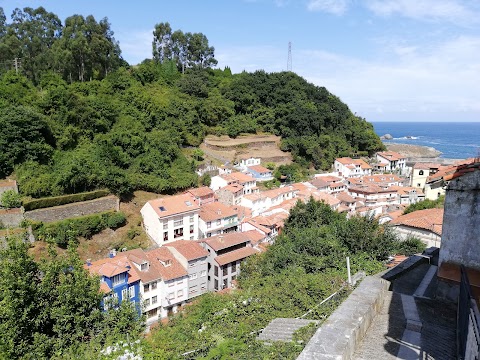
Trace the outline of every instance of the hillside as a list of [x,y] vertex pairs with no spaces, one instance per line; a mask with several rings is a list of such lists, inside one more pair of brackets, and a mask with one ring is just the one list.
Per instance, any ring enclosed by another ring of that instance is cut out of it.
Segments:
[[[22,66],[17,71],[0,68],[0,142],[3,150],[0,154],[0,178],[14,174],[18,181],[21,194],[35,198],[104,188],[128,198],[136,190],[164,193],[172,193],[197,185],[196,161],[186,157],[182,149],[200,146],[208,135],[240,138],[241,134],[274,134],[279,148],[271,156],[280,163],[296,162],[305,168],[329,169],[335,157],[361,153],[370,154],[384,147],[370,124],[351,112],[346,104],[323,87],[315,86],[292,72],[270,73],[263,72],[232,74],[230,69],[211,69],[216,63],[212,48],[203,34],[184,34],[183,43],[162,42],[173,34],[168,23],[157,24],[153,41],[155,45],[151,58],[132,68],[121,57],[121,47],[115,40],[107,18],[97,22],[94,18],[77,15],[67,18],[64,25],[58,17],[42,8],[25,8],[10,22],[4,22],[0,37],[3,57],[22,57]],[[252,151],[271,151],[263,146],[250,145]],[[107,51],[106,57],[99,56],[99,47]],[[234,156],[249,154],[236,149]],[[180,48],[184,50],[182,57],[174,52]],[[79,50],[86,55],[81,58],[75,57]],[[76,38],[84,40],[82,49]],[[159,53],[166,46],[170,52]]]

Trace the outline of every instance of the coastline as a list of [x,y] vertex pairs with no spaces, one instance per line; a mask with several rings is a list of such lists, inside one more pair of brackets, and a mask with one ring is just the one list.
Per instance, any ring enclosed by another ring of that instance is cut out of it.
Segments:
[[390,142],[386,143],[384,141],[384,144],[389,151],[394,151],[399,153],[407,157],[408,159],[407,161],[412,163],[417,162],[430,162],[444,164],[451,164],[463,159],[453,159],[443,158],[439,156],[443,153],[432,147],[416,145],[409,144],[393,143]]

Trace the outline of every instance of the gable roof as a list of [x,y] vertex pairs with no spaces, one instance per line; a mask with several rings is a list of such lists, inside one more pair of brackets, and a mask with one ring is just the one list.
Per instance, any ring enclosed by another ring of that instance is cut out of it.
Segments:
[[176,249],[179,253],[189,261],[201,258],[208,256],[208,252],[197,242],[188,240],[178,240],[165,245],[168,248],[172,247]]
[[442,232],[443,218],[444,210],[435,208],[433,209],[428,209],[415,211],[408,214],[402,215],[391,221],[391,225],[401,225],[408,226],[421,229],[428,230],[440,236],[441,236]]
[[174,196],[152,200],[147,202],[146,206],[151,206],[158,216],[161,218],[167,217],[187,212],[199,210],[199,206],[195,203],[192,196],[188,193],[186,194],[176,195]]
[[377,155],[389,161],[396,161],[404,159],[406,159],[406,156],[404,156],[397,152],[391,151],[386,151],[384,152],[378,152]]
[[213,196],[214,194],[213,190],[206,186],[205,186],[198,188],[194,188],[187,191],[189,193],[195,197],[198,198],[209,196]]
[[221,266],[236,261],[242,260],[247,257],[252,255],[258,253],[253,247],[244,247],[227,253],[216,257],[215,258],[214,260]]
[[255,165],[253,166],[248,166],[248,169],[258,173],[272,173],[272,171],[260,165]]
[[233,173],[221,175],[221,179],[222,178],[228,182],[237,182],[241,184],[243,184],[249,182],[255,182],[256,180],[252,176],[239,172],[231,172]]
[[[174,256],[168,248],[164,246],[147,252],[147,256],[150,261],[150,266],[154,266],[160,274],[162,279],[165,281],[183,277],[188,275],[187,271]],[[169,265],[165,264],[170,261]]]
[[208,222],[234,216],[238,214],[233,207],[224,204],[220,202],[212,202],[212,203],[201,205],[199,216],[203,221]]
[[[200,242],[203,242],[210,246],[216,252],[220,250],[228,248],[239,244],[251,242],[251,236],[255,236],[252,233],[251,235],[249,230],[246,232],[235,232],[218,235],[208,238],[200,240]],[[256,230],[251,230],[252,231]]]

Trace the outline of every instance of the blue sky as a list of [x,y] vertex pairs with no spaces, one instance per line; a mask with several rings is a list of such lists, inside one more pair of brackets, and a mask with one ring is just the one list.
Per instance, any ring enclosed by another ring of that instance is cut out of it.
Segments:
[[169,1],[82,0],[74,1],[46,0],[0,0],[8,18],[14,8],[42,6],[58,15],[63,20],[72,14],[93,15],[98,19],[108,17],[125,59],[133,65],[151,56],[152,29],[157,22],[169,22],[174,30],[204,33],[214,47],[219,67],[230,66],[233,72],[264,70],[270,73],[287,69],[288,42],[292,42],[292,57],[293,71],[316,85],[324,86],[347,103],[351,110],[371,121],[480,121],[480,2],[476,0],[222,0],[197,0]]

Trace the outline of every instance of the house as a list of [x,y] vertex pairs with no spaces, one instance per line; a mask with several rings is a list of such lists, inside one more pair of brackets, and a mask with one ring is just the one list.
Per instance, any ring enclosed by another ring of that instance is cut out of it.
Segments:
[[260,165],[261,161],[261,159],[259,158],[255,158],[245,154],[239,156],[235,166],[236,167],[244,171],[249,167],[252,166]]
[[146,296],[147,291],[144,290],[145,297],[144,302],[145,307],[147,307],[156,300],[160,303],[160,307],[157,308],[159,312],[158,315],[159,318],[164,318],[169,315],[177,312],[180,307],[185,304],[189,298],[188,289],[188,285],[189,275],[187,271],[167,247],[162,247],[145,252],[149,261],[149,265],[155,267],[159,274],[162,281],[157,286],[161,285],[160,292],[161,298],[154,299],[154,295],[150,298]]
[[412,212],[398,217],[390,222],[390,223],[402,239],[405,239],[411,236],[417,237],[429,247],[440,247],[441,242],[443,218],[444,209],[426,209]]
[[401,205],[405,205],[407,206],[425,200],[425,194],[419,189],[415,187],[397,186],[392,186],[391,189],[397,191],[400,206]]
[[445,195],[445,190],[450,180],[452,175],[458,173],[462,168],[467,167],[475,163],[476,159],[466,159],[458,162],[452,165],[448,165],[442,166],[434,173],[428,176],[426,180],[425,185],[424,192],[427,199],[434,200],[438,199],[440,196]]
[[341,192],[335,195],[335,196],[340,202],[340,207],[343,207],[347,210],[343,210],[345,211],[350,214],[351,214],[355,213],[356,207],[356,200],[346,192]]
[[401,173],[405,173],[406,169],[406,157],[396,152],[392,151],[386,151],[384,152],[377,152],[376,157],[377,161],[385,166],[385,171],[397,171]]
[[226,205],[239,205],[244,194],[242,185],[235,183],[218,189],[215,193],[218,199],[218,201]]
[[435,174],[440,169],[442,165],[435,163],[414,163],[413,170],[411,175],[411,179],[410,186],[418,188],[423,190],[425,188],[425,184],[428,177]]
[[350,178],[346,180],[348,186],[352,186],[373,184],[386,187],[395,186],[404,186],[405,179],[400,177],[395,174],[374,174],[372,175],[355,178]]
[[213,191],[217,191],[219,189],[231,184],[238,184],[242,186],[244,194],[250,194],[258,191],[256,184],[256,180],[252,176],[239,172],[233,172],[231,173],[212,177],[210,187]]
[[266,242],[272,244],[280,232],[284,225],[285,220],[288,218],[288,214],[281,211],[277,211],[266,215],[262,215],[254,217],[244,221],[241,225],[242,232],[246,232],[252,230],[256,231],[262,236],[256,241],[252,239],[252,246],[256,247],[255,246],[262,242]]
[[253,166],[249,166],[247,167],[247,171],[258,181],[268,181],[273,179],[273,175],[272,171],[260,165],[257,165]]
[[253,216],[256,216],[271,208],[281,204],[286,201],[290,200],[296,197],[297,190],[292,186],[286,186],[280,188],[264,191],[264,192],[247,195],[244,195],[242,200],[241,205],[251,209]]
[[386,206],[399,204],[399,200],[397,190],[393,189],[390,187],[380,186],[373,184],[368,184],[366,185],[360,185],[348,188],[348,193],[355,198],[364,202],[365,206]]
[[201,245],[208,251],[208,268],[209,290],[216,291],[231,287],[233,282],[240,273],[240,264],[243,259],[259,252],[251,246],[251,237],[258,238],[258,233],[254,230],[251,232],[238,232],[219,235],[204,239],[200,241]]
[[382,206],[380,205],[366,206],[362,206],[361,203],[357,202],[356,205],[356,215],[361,216],[372,217],[377,218],[381,216],[382,214]]
[[215,193],[209,187],[205,186],[203,186],[203,187],[191,189],[186,192],[191,195],[197,205],[201,206],[204,204],[215,202]]
[[170,250],[183,267],[183,268],[187,269],[188,275],[188,301],[207,292],[208,290],[208,279],[207,277],[208,265],[207,261],[208,253],[199,243],[187,240],[180,240],[167,244],[166,248]]
[[160,246],[176,240],[197,240],[199,235],[198,224],[198,219],[200,208],[195,202],[193,197],[189,193],[157,199],[149,201],[142,207],[141,212],[143,220],[143,225],[148,236]]
[[366,175],[370,175],[372,172],[372,167],[363,160],[361,159],[353,159],[349,157],[339,158],[335,159],[334,164],[335,171],[343,178],[358,177]]
[[87,260],[85,267],[91,274],[100,277],[100,290],[105,294],[102,303],[104,310],[117,306],[124,301],[128,301],[134,303],[138,311],[141,312],[140,293],[140,279],[134,270],[132,272],[132,264],[126,256],[116,256],[114,251],[110,253],[110,257],[93,262]]
[[209,237],[229,232],[234,232],[238,230],[239,221],[238,220],[238,215],[236,211],[232,206],[226,205],[220,202],[215,202],[213,203],[205,204],[200,208],[199,219],[199,229],[201,238]]

